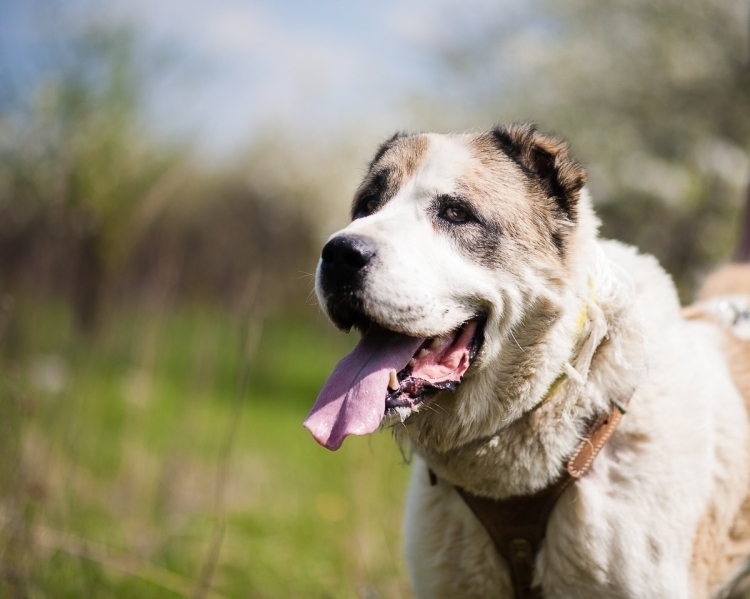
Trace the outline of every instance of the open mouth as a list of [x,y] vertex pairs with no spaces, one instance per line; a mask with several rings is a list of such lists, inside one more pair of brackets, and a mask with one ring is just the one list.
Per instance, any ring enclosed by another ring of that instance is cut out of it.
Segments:
[[304,424],[319,443],[332,450],[338,449],[346,436],[368,434],[377,429],[385,416],[398,415],[402,418],[439,391],[456,389],[478,353],[483,339],[484,318],[475,317],[443,336],[428,338],[412,337],[385,329],[371,322],[356,323],[363,331],[362,338],[354,350],[340,361],[324,386]]
[[423,342],[404,368],[397,372],[393,369],[389,373],[389,380],[385,405],[386,414],[397,412],[399,408],[414,408],[431,396],[442,390],[455,391],[463,376],[477,354],[482,338],[482,328],[479,320],[470,320],[447,336],[427,339]]

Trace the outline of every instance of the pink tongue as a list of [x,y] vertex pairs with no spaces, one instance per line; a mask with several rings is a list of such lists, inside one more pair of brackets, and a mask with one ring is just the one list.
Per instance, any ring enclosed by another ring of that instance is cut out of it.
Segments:
[[385,403],[390,370],[400,371],[405,367],[424,340],[388,331],[373,325],[362,338],[353,351],[340,361],[320,393],[304,424],[318,443],[331,450],[338,449],[346,436],[368,434],[377,430],[385,411]]

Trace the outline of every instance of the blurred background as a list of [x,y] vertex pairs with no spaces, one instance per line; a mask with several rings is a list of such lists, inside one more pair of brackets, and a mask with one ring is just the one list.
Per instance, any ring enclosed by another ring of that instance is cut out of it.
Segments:
[[530,120],[567,138],[586,167],[604,232],[655,254],[676,279],[683,301],[689,301],[704,274],[748,244],[740,235],[750,176],[750,9],[746,0],[584,0],[515,2],[491,0],[382,0],[378,3],[287,0],[110,0],[5,0],[0,3],[0,597],[409,598],[401,551],[401,517],[408,466],[387,433],[349,440],[335,455],[318,447],[300,425],[334,363],[356,342],[326,323],[311,292],[318,251],[327,236],[345,223],[351,194],[377,144],[397,130],[479,131],[500,122]]

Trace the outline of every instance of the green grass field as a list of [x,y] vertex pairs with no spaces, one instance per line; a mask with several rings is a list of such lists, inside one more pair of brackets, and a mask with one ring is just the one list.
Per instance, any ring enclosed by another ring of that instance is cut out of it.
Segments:
[[250,326],[210,309],[182,309],[172,313],[139,313],[122,310],[108,315],[94,337],[74,333],[68,312],[60,306],[18,301],[0,318],[0,529],[0,597],[110,597],[387,598],[410,597],[401,554],[401,521],[408,468],[388,432],[350,440],[335,454],[318,447],[301,424],[328,372],[355,340],[305,317],[274,317]]

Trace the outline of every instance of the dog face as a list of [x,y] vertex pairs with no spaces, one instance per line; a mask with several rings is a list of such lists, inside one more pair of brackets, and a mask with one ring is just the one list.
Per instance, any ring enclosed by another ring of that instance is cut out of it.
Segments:
[[[568,157],[566,145],[556,138],[540,134],[532,126],[518,126],[469,135],[396,135],[381,146],[354,198],[351,224],[331,237],[323,249],[316,276],[316,293],[327,314],[340,329],[359,328],[364,334],[359,347],[339,365],[306,422],[315,438],[334,450],[347,434],[361,434],[377,427],[383,419],[399,418],[414,428],[428,423],[437,403],[452,412],[482,390],[499,383],[498,374],[520,366],[515,349],[524,351],[515,333],[519,331],[526,344],[536,345],[559,317],[569,294],[570,264],[575,260],[581,189],[585,181],[584,169]],[[536,319],[533,325],[518,327],[527,319]],[[459,390],[455,395],[438,392]],[[488,394],[497,399],[497,389]]]

